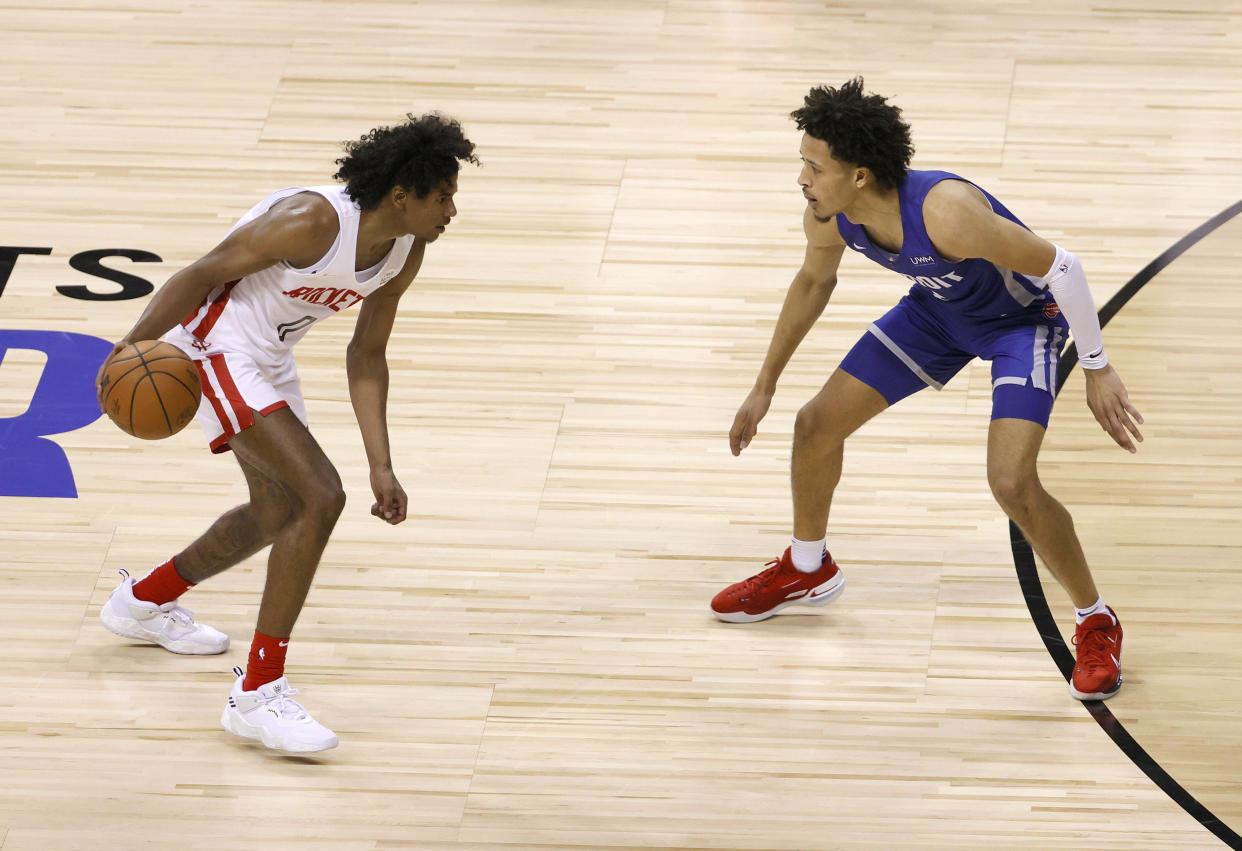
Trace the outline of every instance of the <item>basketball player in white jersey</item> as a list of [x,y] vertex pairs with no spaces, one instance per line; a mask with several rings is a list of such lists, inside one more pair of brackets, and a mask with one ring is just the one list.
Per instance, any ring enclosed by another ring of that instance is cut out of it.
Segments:
[[417,274],[427,245],[443,234],[457,212],[453,202],[460,162],[478,163],[458,122],[430,113],[395,126],[378,128],[349,145],[335,177],[345,185],[286,189],[267,197],[248,212],[216,248],[166,281],[112,355],[131,342],[165,337],[196,361],[204,391],[198,417],[213,453],[232,451],[248,481],[250,501],[223,514],[202,536],[137,582],[122,570],[123,580],[101,611],[101,621],[116,634],[159,644],[177,654],[218,654],[228,649],[229,637],[195,619],[177,601],[186,590],[270,545],[266,582],[246,670],[234,669],[237,678],[222,715],[224,729],[286,752],[312,752],[334,747],[339,739],[293,699],[283,668],[290,637],[324,548],[346,501],[340,478],[309,430],[292,348],[314,323],[361,302],[354,334],[346,353],[349,392],[366,451],[375,500],[370,513],[393,525],[406,519],[407,498],[392,469],[386,418],[388,371],[385,352],[400,298]]

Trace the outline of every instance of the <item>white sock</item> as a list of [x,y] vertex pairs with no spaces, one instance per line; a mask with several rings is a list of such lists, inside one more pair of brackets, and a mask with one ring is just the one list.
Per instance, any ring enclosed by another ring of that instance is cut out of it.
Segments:
[[826,544],[826,537],[815,541],[802,541],[793,536],[791,540],[791,558],[794,566],[801,572],[810,573],[817,571],[822,565],[824,557],[827,553]]
[[1076,623],[1081,624],[1089,617],[1096,614],[1109,614],[1108,609],[1101,596],[1093,605],[1085,609],[1076,609]]

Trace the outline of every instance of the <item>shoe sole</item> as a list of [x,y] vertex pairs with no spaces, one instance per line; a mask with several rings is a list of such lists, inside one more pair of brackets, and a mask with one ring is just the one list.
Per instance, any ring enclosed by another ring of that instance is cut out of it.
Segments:
[[1072,681],[1068,684],[1069,692],[1074,698],[1082,701],[1101,700],[1105,700],[1114,696],[1118,693],[1122,685],[1123,679],[1119,674],[1118,680],[1110,690],[1102,692],[1092,693],[1084,693],[1079,691],[1074,688]]
[[784,602],[764,612],[753,614],[742,612],[718,612],[712,608],[712,612],[719,620],[729,623],[751,623],[765,620],[792,606],[824,606],[841,594],[845,584],[844,574],[839,574],[820,588],[827,588],[821,593]]
[[105,603],[100,612],[99,618],[102,624],[111,632],[122,637],[157,645],[171,652],[181,655],[218,655],[227,651],[230,643],[226,640],[223,646],[218,649],[198,649],[188,648],[176,642],[163,643],[152,633],[139,626],[129,627],[127,622],[133,620],[117,616],[111,610],[109,604]]
[[318,745],[294,741],[280,740],[265,727],[249,725],[226,706],[221,718],[221,724],[224,730],[240,737],[258,741],[270,749],[290,753],[311,753],[324,751],[335,747],[340,743],[338,738],[326,744]]

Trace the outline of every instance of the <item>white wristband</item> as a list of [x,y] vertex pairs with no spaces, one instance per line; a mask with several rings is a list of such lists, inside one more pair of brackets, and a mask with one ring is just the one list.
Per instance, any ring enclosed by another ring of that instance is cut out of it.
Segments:
[[1101,369],[1109,363],[1105,352],[1096,308],[1081,265],[1075,255],[1054,244],[1056,255],[1051,268],[1043,278],[1069,324],[1077,349],[1079,363],[1086,369]]

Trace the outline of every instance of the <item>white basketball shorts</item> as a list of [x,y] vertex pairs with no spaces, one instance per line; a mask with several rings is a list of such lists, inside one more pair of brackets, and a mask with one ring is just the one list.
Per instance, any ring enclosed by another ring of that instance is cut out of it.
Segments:
[[291,356],[278,364],[260,363],[246,353],[222,350],[214,344],[195,337],[178,325],[163,338],[178,347],[196,362],[202,386],[202,395],[197,416],[213,454],[231,451],[228,443],[233,437],[254,424],[255,413],[265,417],[280,408],[289,407],[303,425],[307,425],[307,415],[296,366]]

